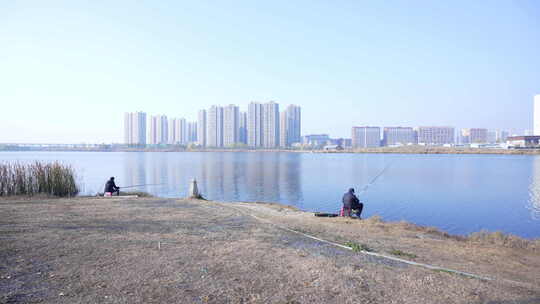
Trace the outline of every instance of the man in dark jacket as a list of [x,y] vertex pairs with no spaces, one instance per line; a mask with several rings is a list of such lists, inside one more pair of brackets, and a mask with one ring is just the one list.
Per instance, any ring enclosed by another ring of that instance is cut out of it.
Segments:
[[111,177],[107,182],[105,186],[105,190],[104,191],[106,196],[109,192],[111,196],[115,191],[117,194],[118,197],[119,195],[119,191],[120,187],[117,187],[114,180],[114,177]]
[[355,213],[359,220],[363,209],[363,203],[361,203],[354,193],[354,189],[350,188],[347,193],[346,192],[343,196],[342,202],[343,202],[342,216],[350,216],[352,210],[355,210]]

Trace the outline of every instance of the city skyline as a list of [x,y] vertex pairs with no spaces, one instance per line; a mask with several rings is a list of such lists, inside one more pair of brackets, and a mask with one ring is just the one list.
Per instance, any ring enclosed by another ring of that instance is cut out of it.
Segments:
[[[144,141],[148,144],[182,144],[195,143],[206,147],[208,134],[206,122],[208,109],[200,109],[195,120],[189,120],[183,117],[169,117],[163,114],[148,115],[145,111],[124,112],[122,140],[109,143],[134,143],[140,141],[141,131],[137,133],[135,129],[141,119],[148,120],[145,131]],[[233,104],[222,106],[211,105],[210,109],[217,107],[221,110],[219,117],[222,127],[217,135],[221,141],[211,147],[226,147],[223,126],[225,119],[225,109],[231,105],[239,110],[234,121],[236,133],[231,135],[234,141],[245,142],[247,146],[262,147],[266,145],[262,141],[254,145],[250,145],[248,131],[250,106],[255,103],[260,107],[257,111],[261,112],[257,115],[262,115],[264,103],[250,102],[245,111],[240,111],[240,107]],[[276,144],[266,144],[267,147],[277,147],[290,146],[288,139],[282,139],[283,136],[296,138],[292,142],[302,142],[304,135],[326,134],[330,135],[330,132],[311,133],[307,132],[299,134],[300,119],[297,126],[289,128],[287,132],[283,133],[280,127],[289,125],[292,117],[300,115],[300,106],[291,104],[274,116],[276,129],[273,133],[277,135]],[[509,136],[516,136],[540,134],[537,125],[533,123],[531,128],[517,131],[518,133],[511,131],[517,129],[490,128],[476,127],[471,128],[470,126],[461,128],[449,126],[453,130],[454,138],[452,142],[456,144],[468,144],[476,142],[468,140],[463,133],[467,130],[480,130],[485,133],[481,138],[497,138],[496,141],[488,140],[484,142],[500,142],[500,138],[505,138]],[[531,116],[534,123],[536,117],[540,117],[540,93],[533,96]],[[402,125],[387,125],[375,124],[380,129],[381,145],[385,145],[385,129],[389,128],[400,129],[413,127]],[[349,126],[349,134],[344,136],[332,134],[334,138],[352,138]],[[201,112],[204,113],[204,123],[201,123]],[[428,127],[445,127],[434,124]],[[244,141],[239,140],[243,131]],[[257,140],[265,138],[261,133]],[[416,129],[424,126],[411,125]],[[242,118],[244,129],[240,129]],[[259,118],[263,124],[263,115]],[[262,126],[258,132],[263,132]],[[182,135],[175,135],[180,131]],[[35,143],[47,143],[37,141]],[[204,132],[203,137],[199,135]],[[357,128],[353,124],[352,128]],[[481,143],[485,141],[477,141]]]
[[[380,136],[380,146],[392,145],[394,143],[414,143],[418,144],[418,137],[411,141],[413,131],[417,137],[419,129],[446,129],[443,140],[424,140],[435,144],[451,144],[492,143],[499,142],[509,136],[531,135],[537,132],[533,129],[524,130],[521,134],[512,133],[509,129],[473,127],[459,128],[452,126],[433,125],[429,126],[387,126],[377,125],[369,128],[378,128]],[[217,137],[221,137],[219,144],[213,144],[208,147],[227,147],[226,140],[227,134],[225,126],[227,120],[225,112],[227,108],[232,107],[234,112],[234,127],[235,132],[227,136],[232,136],[232,142],[244,143],[250,147],[264,147],[265,143],[260,139],[263,139],[263,103],[250,102],[245,112],[241,111],[239,106],[232,104],[225,106],[213,105],[209,109],[218,109],[221,125]],[[293,143],[301,143],[305,135],[316,135],[316,133],[300,133],[300,106],[290,104],[283,111],[279,111],[279,103],[278,108],[276,138],[277,144],[269,147],[284,147],[289,146]],[[198,134],[197,136],[189,135],[194,140],[168,141],[167,144],[182,144],[195,143],[201,146],[206,146],[207,130],[207,109],[200,109],[196,121],[189,121],[184,118],[178,118],[184,121],[186,132]],[[249,112],[251,107],[258,107],[251,110],[256,112],[251,119],[257,119],[254,115],[258,117],[260,125],[257,131],[248,133],[248,125]],[[290,117],[297,115],[298,126],[288,127],[286,132],[283,132],[283,126],[287,126],[293,121]],[[539,112],[537,104],[540,99],[540,94],[534,96],[533,115]],[[325,132],[320,133],[335,138],[344,138],[353,139],[351,133],[347,136],[339,136]],[[257,143],[249,143],[249,134],[253,135],[257,133],[261,133],[257,137]],[[124,117],[129,114],[142,114],[146,116],[147,112],[138,111],[124,113]],[[127,143],[126,119],[124,119],[124,144]],[[146,140],[150,144],[157,142],[151,140],[151,127]],[[149,115],[149,124],[152,124],[152,117],[159,118],[166,115]],[[194,124],[195,129],[187,129],[189,124]],[[352,128],[367,128],[352,125]],[[167,133],[172,134],[170,125]],[[201,132],[204,132],[204,137],[200,137]],[[289,142],[289,137],[296,138]],[[483,132],[480,136],[476,132]],[[270,100],[269,104],[276,103]],[[171,118],[174,122],[177,118]],[[435,137],[442,135],[437,133]],[[401,140],[406,137],[409,140]],[[166,124],[172,121],[167,120]]]
[[[266,103],[250,102],[246,111],[241,111],[239,106],[232,104],[224,106],[214,105],[209,108],[199,110],[198,121],[188,121],[184,118],[167,117],[166,115],[150,115],[148,121],[150,125],[146,141],[151,145],[194,145],[207,148],[264,148],[268,149],[309,146],[321,148],[335,146],[358,148],[370,148],[384,146],[423,145],[467,145],[504,143],[510,134],[507,130],[478,128],[457,128],[450,126],[383,126],[352,126],[351,138],[331,137],[327,134],[301,134],[301,106],[289,105],[280,112],[278,103],[271,101]],[[141,136],[146,130],[146,112],[125,112],[124,117],[124,145],[144,147],[146,144]],[[532,110],[536,113],[538,108],[535,104]]]
[[[197,121],[189,121],[184,118],[169,116],[161,114],[146,116],[146,112],[125,112],[124,117],[124,139],[123,144],[130,146],[136,146],[143,147],[147,145],[194,145],[211,148],[228,148],[242,146],[256,148],[269,148],[288,147],[301,142],[301,107],[294,105],[289,105],[280,112],[279,104],[273,101],[264,103],[254,102],[249,103],[247,111],[240,111],[240,107],[234,104],[224,106],[214,105],[207,109],[202,109],[198,111]],[[142,134],[146,134],[143,138]]]

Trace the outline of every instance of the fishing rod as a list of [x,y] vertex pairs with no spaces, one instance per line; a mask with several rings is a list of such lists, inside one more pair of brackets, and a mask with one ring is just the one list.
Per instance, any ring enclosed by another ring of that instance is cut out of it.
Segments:
[[122,189],[128,188],[132,188],[144,186],[153,186],[160,185],[164,185],[167,183],[161,183],[157,184],[144,184],[136,185],[126,186],[118,187]]
[[381,176],[386,172],[391,165],[393,161],[390,161],[371,181],[362,188],[358,194],[359,195],[367,191],[369,187],[375,183],[379,178]]
[[[358,196],[368,190],[369,186],[373,185],[379,178],[381,176],[388,170],[391,165],[393,161],[390,161],[375,177],[358,192]],[[339,210],[338,213],[333,213],[315,212],[314,216],[323,217],[337,217],[339,214]]]

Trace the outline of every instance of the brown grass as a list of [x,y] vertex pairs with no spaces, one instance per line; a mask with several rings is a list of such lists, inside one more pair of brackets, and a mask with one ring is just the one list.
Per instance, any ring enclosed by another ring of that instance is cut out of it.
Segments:
[[537,251],[539,240],[528,240],[498,233],[489,238],[473,237],[450,235],[433,227],[425,227],[405,222],[383,222],[380,217],[375,216],[362,220],[346,218],[319,218],[310,213],[285,211],[277,212],[272,209],[265,211],[254,206],[242,204],[242,206],[266,220],[327,240],[344,244],[351,242],[359,244],[364,244],[378,253],[389,255],[400,252],[415,256],[414,261],[439,266],[490,277],[513,280],[525,284],[540,286],[540,256]]
[[[282,204],[278,203],[264,202],[253,202],[256,204],[261,204],[264,206],[279,210],[286,210],[295,211],[299,211],[301,210],[296,207],[291,205]],[[250,203],[248,204],[252,204],[254,203]]]
[[506,234],[500,231],[492,232],[487,231],[483,230],[483,231],[473,233],[468,236],[467,240],[471,242],[483,244],[496,245],[505,247],[510,248],[527,249],[529,250],[540,251],[540,239],[529,240],[510,234]]
[[[439,266],[449,266],[453,261],[437,251],[439,243],[454,253],[459,244],[478,252],[491,253],[490,249],[468,242],[458,242],[452,239],[438,240],[409,238],[410,231],[376,218],[361,221],[346,219],[318,218],[306,213],[276,208],[266,208],[261,204],[231,204],[206,201],[147,198],[128,199],[117,197],[108,199],[78,198],[18,202],[0,201],[0,235],[2,243],[0,249],[0,303],[335,303],[532,303],[540,298],[540,288],[525,287],[502,281],[488,282],[389,262],[318,242],[255,219],[244,213],[251,212],[277,223],[319,232],[325,237],[341,236],[358,245],[362,244],[383,254],[393,249],[417,255],[419,261],[431,256],[422,249],[427,247]],[[515,263],[522,262],[534,282],[540,268],[533,256],[508,257],[495,250],[494,261],[484,261],[472,254],[473,261],[480,264],[498,265],[501,258],[515,270],[507,276],[518,281],[524,276]]]

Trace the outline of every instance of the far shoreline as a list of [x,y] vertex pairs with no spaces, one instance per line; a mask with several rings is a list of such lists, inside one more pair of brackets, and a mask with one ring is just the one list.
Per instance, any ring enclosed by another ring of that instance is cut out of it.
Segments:
[[540,155],[540,149],[498,149],[476,148],[448,147],[418,146],[408,147],[389,147],[371,148],[334,150],[312,149],[314,150],[291,149],[225,149],[199,149],[191,148],[171,147],[155,148],[151,147],[147,148],[104,147],[74,148],[41,148],[19,149],[0,149],[0,152],[231,152],[254,153],[260,152],[281,153],[307,153],[330,154],[415,154],[419,155],[424,154],[440,154],[444,155],[457,154],[497,155]]

